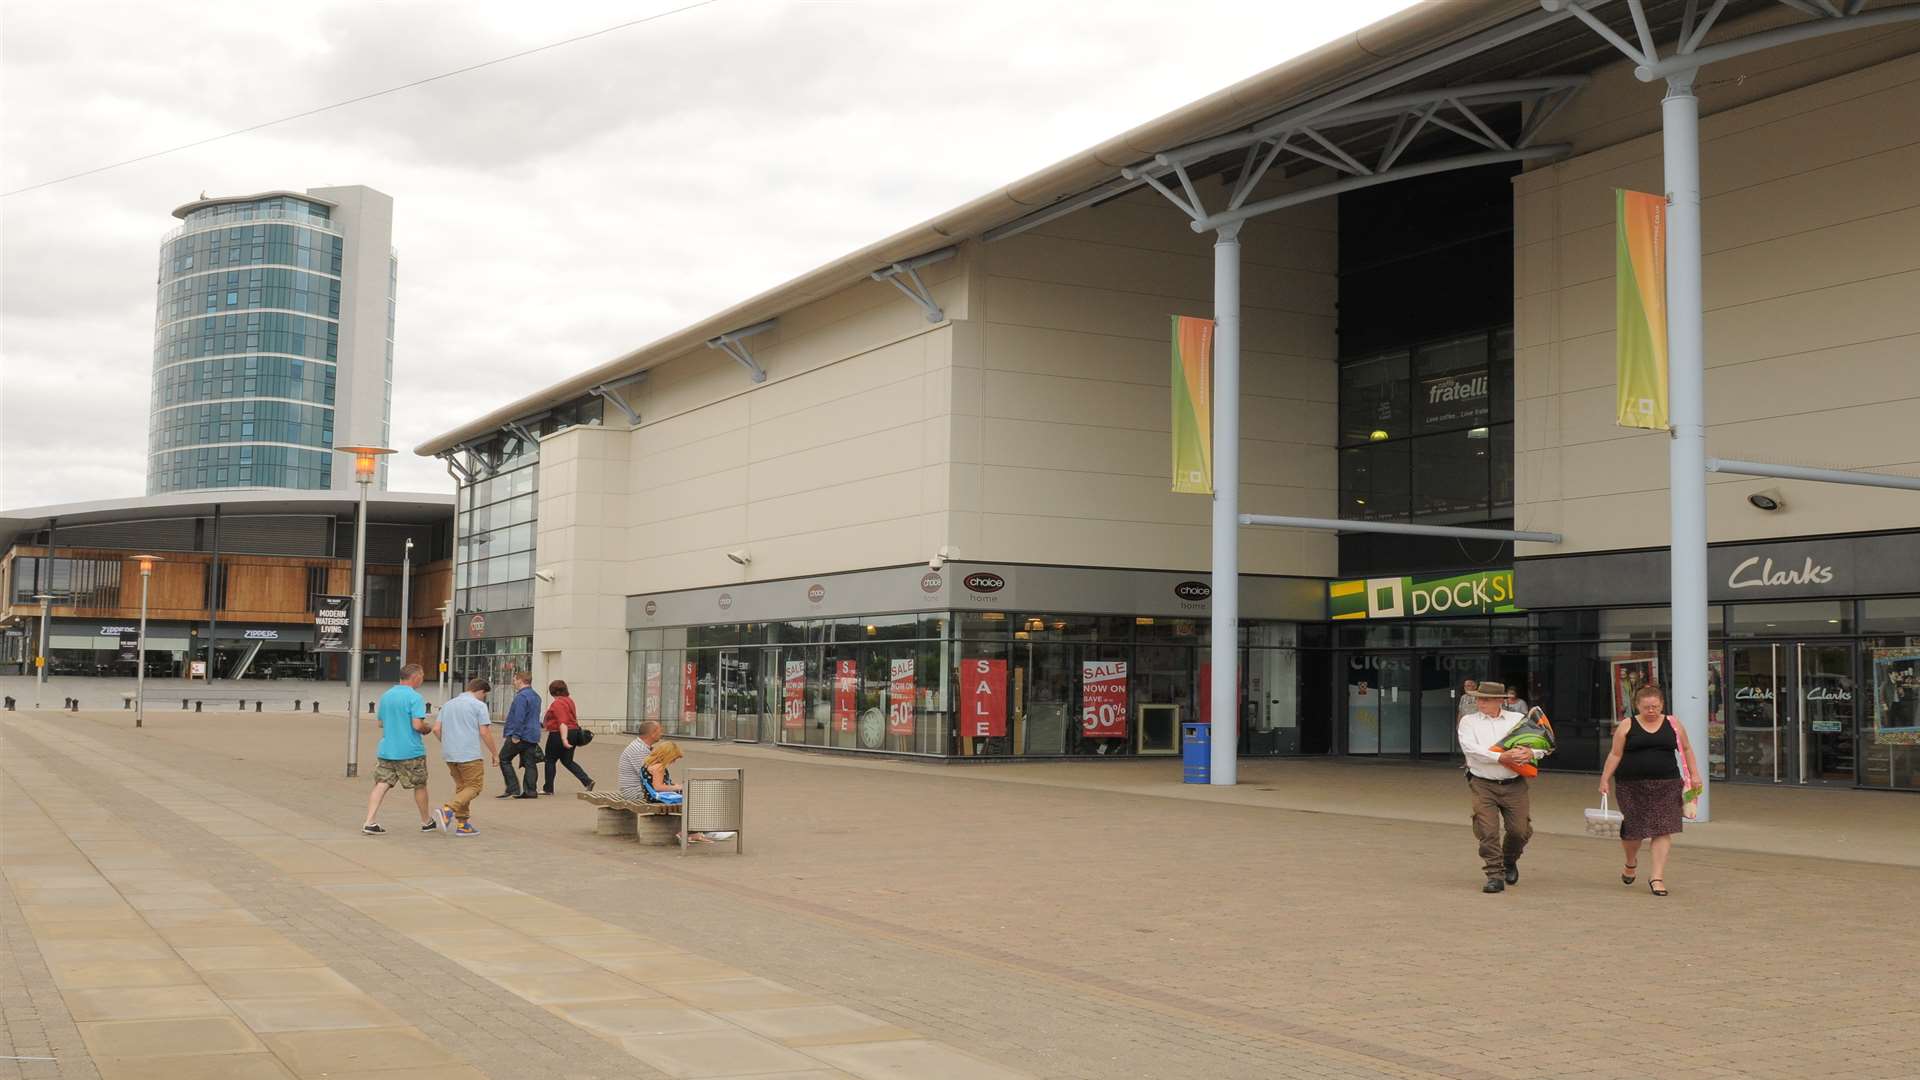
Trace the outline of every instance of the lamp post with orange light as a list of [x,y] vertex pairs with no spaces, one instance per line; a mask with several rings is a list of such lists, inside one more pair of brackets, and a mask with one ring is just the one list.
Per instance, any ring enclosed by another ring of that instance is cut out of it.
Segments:
[[142,727],[144,722],[144,683],[148,602],[150,578],[154,563],[162,560],[159,556],[148,554],[139,554],[132,557],[138,561],[142,588],[136,664],[136,727]]
[[356,516],[350,639],[350,703],[347,718],[346,776],[350,778],[358,775],[358,713],[361,697],[365,586],[366,537],[368,493],[381,457],[395,452],[390,448],[367,446],[341,446],[335,448],[337,452],[354,455],[355,480],[359,487],[358,506]]

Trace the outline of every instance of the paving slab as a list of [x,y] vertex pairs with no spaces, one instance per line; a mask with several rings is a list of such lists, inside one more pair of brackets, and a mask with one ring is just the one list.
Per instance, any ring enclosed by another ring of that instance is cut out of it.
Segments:
[[666,997],[645,997],[610,1001],[601,1001],[551,1006],[550,1011],[565,1020],[599,1034],[612,1037],[641,1036],[726,1029],[727,1022],[714,1013],[692,1008]]
[[863,1080],[1020,1080],[1021,1074],[942,1045],[920,1040],[903,1040],[810,1048],[809,1053]]
[[918,1038],[916,1034],[904,1028],[886,1024],[871,1016],[840,1005],[810,1005],[781,1008],[721,1011],[719,1017],[757,1034],[795,1046]]
[[621,1043],[629,1053],[671,1077],[684,1078],[729,1077],[763,1074],[780,1070],[802,1070],[819,1064],[818,1060],[741,1030],[729,1029],[624,1038]]
[[108,1020],[133,1020],[225,1015],[229,1012],[219,996],[201,983],[178,986],[65,990],[63,996],[68,1010],[75,1021]]
[[455,1055],[411,1027],[330,1031],[284,1032],[261,1035],[261,1040],[299,1077],[317,1080],[356,1070],[367,1071],[424,1066],[447,1066],[463,1064]]
[[97,1057],[151,1057],[259,1052],[265,1049],[247,1028],[230,1016],[159,1018],[158,1019],[81,1022],[78,1027],[90,1053]]
[[357,994],[244,998],[226,998],[225,1003],[249,1029],[257,1033],[393,1027],[405,1026],[404,1019],[368,996]]
[[295,1075],[274,1056],[265,1052],[237,1054],[126,1058],[95,1058],[93,1062],[102,1080],[296,1080]]

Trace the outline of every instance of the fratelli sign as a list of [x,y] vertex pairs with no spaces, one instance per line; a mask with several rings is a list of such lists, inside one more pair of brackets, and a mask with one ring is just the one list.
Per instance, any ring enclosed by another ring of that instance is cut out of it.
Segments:
[[1336,581],[1328,583],[1328,613],[1333,620],[1478,615],[1520,612],[1515,600],[1513,569],[1507,568],[1449,576],[1405,576]]

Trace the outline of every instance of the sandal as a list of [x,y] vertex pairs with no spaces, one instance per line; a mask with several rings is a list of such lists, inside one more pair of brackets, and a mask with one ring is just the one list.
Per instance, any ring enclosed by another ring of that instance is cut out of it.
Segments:
[[1668,896],[1668,890],[1664,888],[1655,887],[1655,882],[1659,882],[1664,885],[1664,879],[1649,879],[1650,890],[1654,896],[1663,897]]
[[1624,864],[1624,869],[1629,872],[1621,874],[1621,880],[1624,885],[1632,885],[1636,879],[1636,875],[1631,872],[1637,870],[1637,863],[1632,864]]

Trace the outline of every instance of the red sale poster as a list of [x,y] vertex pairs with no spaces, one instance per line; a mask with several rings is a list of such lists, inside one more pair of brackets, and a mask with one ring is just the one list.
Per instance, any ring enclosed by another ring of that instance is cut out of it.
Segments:
[[1004,737],[1007,733],[1006,674],[1007,662],[1003,659],[963,659],[961,664],[960,713],[959,721],[961,737]]
[[895,735],[912,735],[914,728],[915,704],[915,662],[912,658],[892,659],[890,667],[888,722],[888,733]]
[[805,697],[806,685],[805,662],[801,660],[790,660],[785,663],[784,676],[784,693],[783,726],[789,730],[798,730],[804,726]]
[[697,667],[695,662],[688,661],[683,664],[682,698],[682,709],[681,718],[689,722],[694,718],[696,711]]
[[856,662],[851,659],[841,659],[836,662],[834,689],[834,704],[833,713],[836,732],[851,733],[854,729],[857,709],[858,675]]
[[1089,661],[1082,663],[1082,734],[1089,738],[1125,738],[1127,733],[1128,695],[1127,663],[1123,661]]

